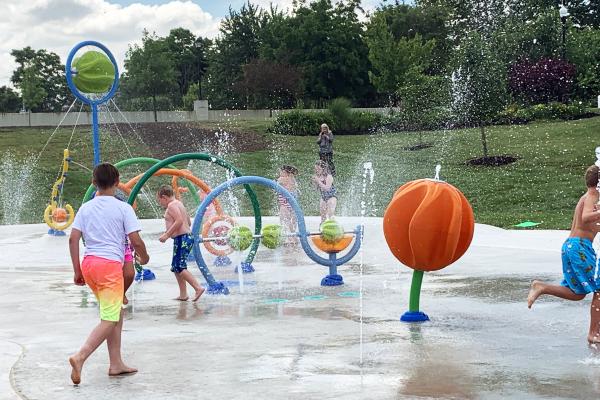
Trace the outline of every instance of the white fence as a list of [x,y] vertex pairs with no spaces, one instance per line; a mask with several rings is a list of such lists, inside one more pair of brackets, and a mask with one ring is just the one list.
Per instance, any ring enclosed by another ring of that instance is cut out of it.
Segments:
[[[209,110],[207,101],[197,101],[194,105],[194,111],[157,111],[156,122],[184,122],[207,121],[246,120],[271,120],[281,113],[286,113],[293,110]],[[62,122],[62,126],[85,125],[91,125],[92,117],[90,112],[79,113],[75,111],[65,116],[65,113],[0,113],[0,128],[19,127],[53,127]],[[142,111],[138,112],[99,112],[98,116],[100,123],[150,123],[155,122],[154,113],[150,111]],[[391,109],[387,108],[357,108],[353,110],[375,112],[385,114],[389,113]],[[311,109],[303,111],[325,111]]]

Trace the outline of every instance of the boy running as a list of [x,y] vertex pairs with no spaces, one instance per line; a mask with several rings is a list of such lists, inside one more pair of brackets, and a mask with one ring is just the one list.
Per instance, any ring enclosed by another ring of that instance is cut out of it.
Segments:
[[594,165],[586,170],[585,178],[587,191],[580,199],[575,210],[570,235],[564,243],[562,248],[563,280],[560,285],[547,284],[537,280],[532,283],[528,298],[528,307],[530,308],[540,295],[546,294],[569,300],[576,301],[582,300],[589,293],[594,293],[591,305],[591,319],[588,337],[590,343],[600,341],[600,312],[596,311],[600,306],[600,281],[595,279],[596,261],[596,255],[592,243],[596,235],[600,230],[600,214],[595,207],[600,197],[597,188],[599,177],[599,167]]

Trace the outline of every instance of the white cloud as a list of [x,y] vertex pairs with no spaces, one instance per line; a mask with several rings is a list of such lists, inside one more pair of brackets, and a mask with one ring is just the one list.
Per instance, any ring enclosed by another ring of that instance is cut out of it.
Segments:
[[[107,46],[113,53],[121,68],[129,44],[139,43],[144,29],[162,36],[168,34],[169,30],[176,27],[183,27],[191,30],[194,34],[206,37],[215,37],[218,33],[220,19],[215,17],[190,0],[175,0],[159,5],[146,5],[135,3],[128,6],[122,6],[106,0],[2,0],[2,10],[0,16],[0,86],[10,84],[10,77],[16,66],[10,54],[11,50],[30,46],[35,49],[45,49],[57,53],[64,62],[71,48],[82,40],[96,40]],[[272,3],[282,10],[291,11],[293,0],[253,0],[253,3],[266,8]],[[364,10],[373,10],[380,0],[363,0]]]
[[82,40],[96,40],[107,46],[118,61],[121,67],[129,44],[139,42],[144,29],[162,36],[168,34],[169,30],[176,27],[185,27],[197,35],[213,38],[218,32],[219,20],[201,9],[200,6],[188,0],[174,1],[159,5],[145,5],[137,3],[126,6],[114,4],[107,0],[3,0],[3,11],[0,15],[0,78],[0,85],[8,84],[15,65],[9,51],[27,46],[37,49],[43,48],[58,54],[64,62],[71,48]]

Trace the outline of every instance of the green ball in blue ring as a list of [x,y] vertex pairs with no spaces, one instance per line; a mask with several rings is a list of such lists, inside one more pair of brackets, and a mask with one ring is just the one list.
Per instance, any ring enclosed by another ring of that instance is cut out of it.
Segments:
[[247,249],[251,246],[253,238],[252,231],[248,227],[244,226],[235,226],[229,231],[228,236],[228,243],[234,250],[239,251],[243,251]]
[[104,93],[109,91],[113,84],[115,76],[115,68],[110,59],[103,53],[96,51],[88,51],[73,61],[72,66],[74,71],[73,76],[73,82],[79,91],[83,93]]
[[264,246],[270,249],[275,249],[281,245],[283,237],[282,234],[282,226],[277,224],[270,224],[264,226],[262,230],[262,239],[261,241]]

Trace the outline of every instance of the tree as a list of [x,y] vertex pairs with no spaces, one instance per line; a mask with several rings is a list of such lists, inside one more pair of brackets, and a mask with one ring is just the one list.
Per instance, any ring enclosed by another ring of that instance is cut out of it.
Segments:
[[576,66],[576,94],[578,98],[587,100],[594,99],[600,92],[600,29],[582,28],[584,29],[572,29],[568,34],[567,55],[567,59]]
[[374,91],[369,81],[368,72],[370,67],[368,57],[368,48],[364,40],[364,25],[359,21],[357,13],[361,2],[353,0],[333,4],[331,0],[318,0],[313,2],[297,1],[291,17],[286,18],[276,15],[269,18],[270,23],[264,26],[260,52],[264,57],[280,63],[285,63],[297,66],[302,72],[304,79],[304,92],[306,101],[314,101],[344,97],[350,99],[355,103],[363,103],[374,97]]
[[453,109],[457,122],[469,126],[480,126],[481,139],[484,157],[488,158],[488,149],[485,131],[485,125],[491,121],[506,106],[506,72],[503,64],[492,49],[492,44],[478,32],[471,32],[463,41],[460,47],[454,55],[453,64],[455,68],[453,75]]
[[450,93],[448,79],[441,76],[432,76],[424,74],[419,69],[412,69],[407,73],[405,83],[398,90],[399,94],[402,99],[402,113],[408,122],[409,128],[413,127],[418,130],[419,138],[419,144],[423,146],[422,129],[436,129],[442,118],[446,115],[445,110],[450,102]]
[[182,100],[183,100],[183,105],[184,109],[189,111],[193,111],[194,101],[198,100],[198,94],[200,90],[200,86],[199,83],[193,83],[189,85],[188,91]]
[[377,23],[383,18],[389,31],[397,41],[401,38],[412,39],[419,35],[424,43],[435,39],[435,45],[430,58],[428,73],[438,74],[445,71],[449,59],[450,51],[454,42],[449,36],[449,30],[447,26],[448,13],[444,7],[425,7],[405,5],[396,3],[396,4],[380,6],[374,13],[367,25],[367,32],[372,23]]
[[499,56],[506,65],[510,65],[521,61],[525,59],[532,60],[538,60],[544,58],[551,58],[560,56],[562,47],[561,40],[561,22],[556,9],[548,9],[543,12],[541,11],[530,17],[524,25],[522,18],[515,16],[510,16],[506,21],[503,29],[494,32],[491,39],[494,43],[497,52]]
[[243,73],[243,79],[239,82],[235,88],[236,91],[247,98],[248,105],[254,108],[293,108],[296,101],[302,93],[302,75],[299,69],[294,66],[262,59],[255,59],[242,67]]
[[[190,84],[194,83],[198,84],[202,79],[208,67],[207,52],[211,45],[210,39],[205,39],[200,37],[196,37],[191,31],[183,28],[177,28],[171,30],[168,36],[164,39],[167,51],[169,52],[174,67],[177,72],[177,82],[179,89],[177,97],[173,99],[175,104],[181,104],[181,98],[187,94]],[[197,88],[196,94],[199,95],[200,88]]]
[[18,94],[12,89],[6,86],[2,86],[0,89],[0,113],[12,113],[17,112],[20,110],[22,102]]
[[25,78],[25,72],[29,67],[30,81],[38,82],[45,93],[44,97],[31,108],[32,111],[41,112],[56,112],[61,111],[66,102],[72,98],[67,86],[64,72],[65,68],[57,54],[42,49],[37,51],[29,47],[18,50],[12,50],[11,53],[18,65],[11,78],[11,82],[18,88],[23,90],[23,82]]
[[435,41],[431,40],[424,42],[419,34],[411,38],[402,37],[395,39],[385,20],[385,15],[376,13],[370,22],[366,37],[369,48],[369,59],[373,68],[370,74],[371,81],[378,91],[393,98],[399,87],[404,85],[407,72],[412,69],[422,73],[428,67]]
[[157,97],[162,95],[165,96],[171,95],[178,88],[177,81],[178,74],[170,57],[165,40],[144,32],[141,46],[136,45],[130,46],[125,58],[125,67],[126,71],[123,75],[122,80],[122,90],[125,97],[132,98],[151,98],[155,121],[157,121]]
[[20,83],[24,108],[30,111],[37,108],[44,100],[46,98],[47,94],[43,87],[43,83],[37,75],[37,72],[33,65],[23,69],[23,75],[21,83]]
[[215,40],[214,46],[210,50],[208,57],[209,65],[207,72],[206,93],[212,108],[243,108],[247,106],[246,98],[234,90],[235,86],[243,77],[242,66],[257,58],[259,46],[259,38],[263,15],[263,11],[248,1],[238,12],[229,8],[229,15],[222,20],[220,28],[220,37]]

